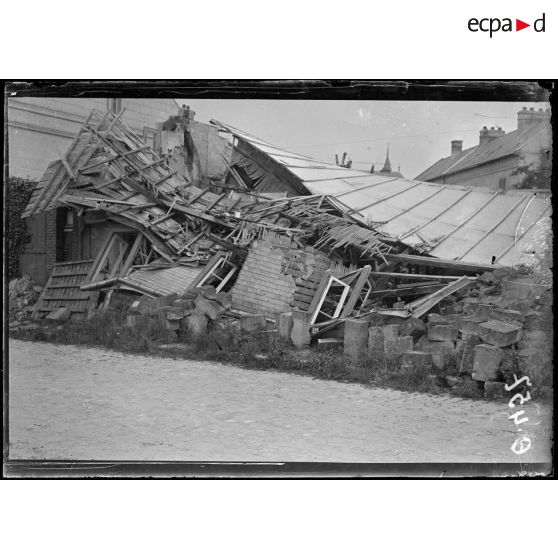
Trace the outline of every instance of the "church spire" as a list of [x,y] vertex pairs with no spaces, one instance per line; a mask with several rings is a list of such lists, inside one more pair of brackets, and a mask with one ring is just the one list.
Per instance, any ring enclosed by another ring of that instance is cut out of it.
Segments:
[[389,155],[389,144],[388,142],[386,157],[384,165],[381,171],[381,172],[388,173],[392,172],[392,170]]

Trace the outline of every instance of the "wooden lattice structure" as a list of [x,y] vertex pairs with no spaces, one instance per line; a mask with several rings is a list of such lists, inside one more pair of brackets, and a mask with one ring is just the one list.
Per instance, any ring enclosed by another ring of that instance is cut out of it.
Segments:
[[85,292],[80,289],[81,285],[85,282],[94,260],[80,260],[82,261],[64,262],[56,263],[45,287],[34,308],[33,318],[42,318],[48,315],[51,311],[61,308],[68,308],[72,313],[72,319],[81,319],[86,317],[90,309],[94,307],[98,296],[97,292]]

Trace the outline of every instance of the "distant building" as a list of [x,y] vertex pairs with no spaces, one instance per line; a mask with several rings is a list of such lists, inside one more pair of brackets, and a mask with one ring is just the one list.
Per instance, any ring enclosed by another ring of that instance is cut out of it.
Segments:
[[521,180],[521,176],[512,174],[520,167],[527,165],[550,165],[551,157],[551,139],[550,110],[524,108],[518,112],[517,130],[506,134],[500,127],[488,129],[485,125],[479,134],[479,145],[463,150],[461,140],[452,140],[451,145],[451,155],[438,161],[416,177],[416,180],[445,184],[453,184],[466,185],[490,191],[502,191],[515,188]]
[[374,165],[372,166],[371,171],[372,174],[378,174],[390,177],[395,177],[402,178],[403,176],[399,171],[399,167],[397,171],[393,171],[391,165],[389,154],[389,146],[388,144],[386,154],[386,158],[383,166],[381,170],[377,173],[374,172]]
[[9,167],[10,175],[37,180],[41,177],[48,165],[54,160],[60,158],[60,153],[65,153],[77,133],[92,110],[119,112],[125,107],[121,120],[142,138],[152,130],[156,122],[165,120],[170,114],[177,114],[179,107],[177,102],[173,99],[89,98],[69,98],[17,97],[8,99]]

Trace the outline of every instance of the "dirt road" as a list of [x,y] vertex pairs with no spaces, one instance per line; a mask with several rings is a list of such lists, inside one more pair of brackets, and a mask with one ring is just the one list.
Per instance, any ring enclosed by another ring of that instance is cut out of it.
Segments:
[[104,350],[11,340],[9,377],[10,459],[23,459],[270,461],[410,462],[538,462],[550,460],[551,410],[533,401],[525,405],[533,448],[520,458],[509,450],[517,435],[506,402],[487,402],[400,392],[321,380],[271,371],[252,371],[220,364],[129,355]]

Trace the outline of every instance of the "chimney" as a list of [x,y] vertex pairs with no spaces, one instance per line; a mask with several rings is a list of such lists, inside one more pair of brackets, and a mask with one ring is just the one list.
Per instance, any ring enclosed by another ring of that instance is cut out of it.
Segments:
[[527,107],[523,107],[518,113],[518,119],[517,128],[519,132],[521,132],[531,127],[544,120],[550,122],[550,109],[545,110],[541,108],[537,111],[532,107],[528,109]]
[[489,130],[485,125],[481,130],[479,134],[479,146],[482,146],[496,138],[506,135],[504,131],[501,127],[496,128],[492,126]]
[[454,140],[452,141],[451,142],[451,154],[452,158],[454,156],[462,153],[462,149],[463,141],[461,140]]

